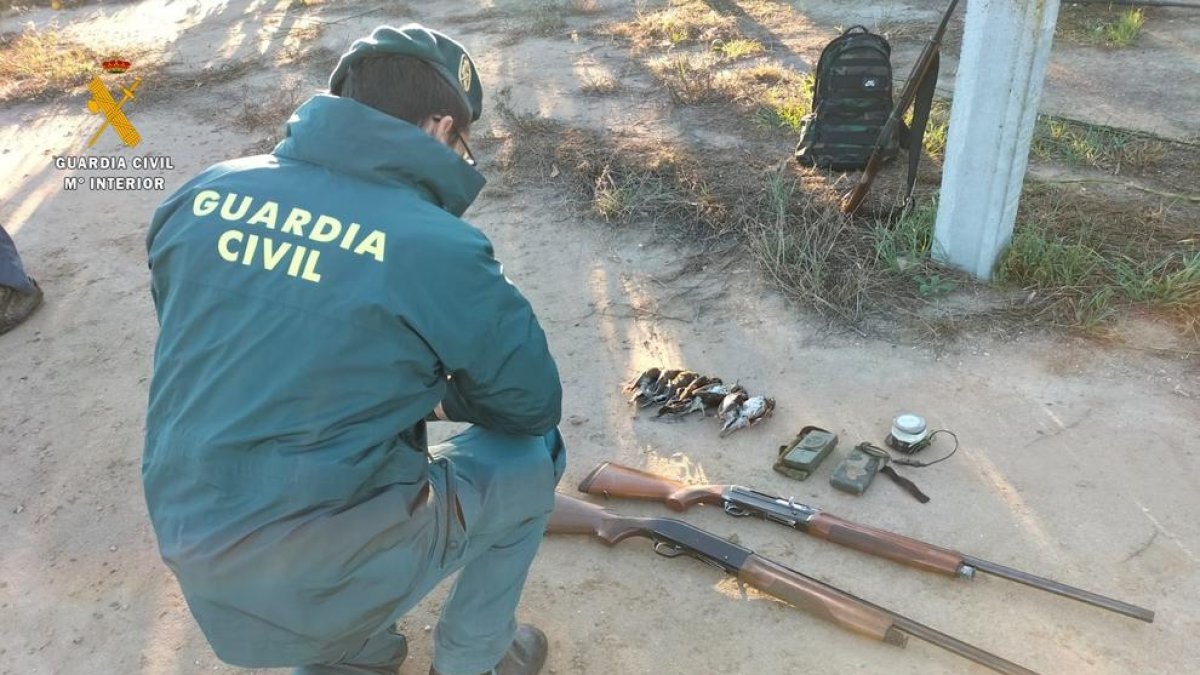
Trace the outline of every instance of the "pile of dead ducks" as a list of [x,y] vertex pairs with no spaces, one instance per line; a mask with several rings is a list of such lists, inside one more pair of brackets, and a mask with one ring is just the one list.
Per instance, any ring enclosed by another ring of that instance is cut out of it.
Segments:
[[752,396],[739,384],[726,385],[719,377],[706,376],[690,370],[649,368],[626,385],[625,391],[631,395],[630,403],[642,408],[658,406],[656,417],[672,416],[679,418],[698,412],[707,417],[712,411],[722,422],[720,436],[724,437],[738,430],[756,425],[772,415],[775,405],[775,399],[762,396]]

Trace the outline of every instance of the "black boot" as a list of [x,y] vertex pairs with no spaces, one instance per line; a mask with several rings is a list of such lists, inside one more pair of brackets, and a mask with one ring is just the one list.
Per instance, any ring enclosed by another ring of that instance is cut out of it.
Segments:
[[[548,642],[544,633],[536,627],[526,624],[520,624],[517,629],[512,645],[498,664],[481,675],[536,675],[541,671],[546,659],[548,648]],[[438,671],[431,666],[429,675],[441,675]]]
[[31,277],[30,282],[35,290],[31,293],[26,293],[7,286],[0,285],[0,334],[4,334],[20,324],[33,313],[41,303],[43,298],[43,291]]

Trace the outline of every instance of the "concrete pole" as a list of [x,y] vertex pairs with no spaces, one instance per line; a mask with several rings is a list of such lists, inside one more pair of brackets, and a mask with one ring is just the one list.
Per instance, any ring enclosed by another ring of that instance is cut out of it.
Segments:
[[986,280],[990,279],[1000,255],[1011,239],[1060,0],[968,0],[963,42],[957,71],[938,212],[935,225],[934,258]]

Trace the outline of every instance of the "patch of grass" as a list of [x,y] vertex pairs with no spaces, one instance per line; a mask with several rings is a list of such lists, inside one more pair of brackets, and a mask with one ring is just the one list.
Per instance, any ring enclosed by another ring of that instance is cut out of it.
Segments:
[[897,272],[903,273],[918,269],[929,258],[933,240],[933,229],[937,208],[937,201],[931,200],[918,203],[908,211],[895,223],[878,225],[874,234],[876,257],[888,268]]
[[557,34],[567,29],[567,23],[563,5],[557,2],[542,2],[535,3],[523,11],[524,28],[526,32],[541,36],[549,36]]
[[1057,36],[1075,43],[1119,49],[1128,47],[1137,41],[1145,22],[1145,10],[1138,8],[1125,8],[1109,5],[1072,5],[1064,4],[1060,10],[1056,32]]
[[[1115,174],[1127,169],[1141,170],[1158,165],[1167,157],[1169,149],[1166,142],[1137,131],[1099,125],[1041,114],[1036,123],[1030,151],[1031,157],[1041,161],[1099,169]],[[951,101],[938,98],[933,102],[923,144],[925,151],[935,158],[944,156],[947,141]],[[905,120],[911,123],[911,110]]]
[[764,127],[785,129],[798,134],[802,128],[805,116],[810,112],[811,101],[799,99],[782,97],[773,93],[768,93],[755,113],[755,121]]
[[950,105],[948,101],[936,98],[932,103],[928,122],[923,139],[924,150],[931,156],[940,158],[944,156],[947,142],[950,110]]
[[1145,16],[1141,8],[1127,10],[1115,24],[1105,27],[1103,33],[1105,43],[1110,46],[1118,48],[1128,47],[1136,40],[1144,24]]
[[1093,167],[1117,174],[1124,167],[1142,169],[1155,165],[1167,155],[1166,143],[1137,132],[1047,116],[1040,116],[1036,125],[1031,146],[1031,155],[1040,160],[1057,162],[1069,165]]
[[39,30],[31,28],[19,34],[0,36],[0,102],[19,100],[43,100],[70,94],[90,80],[92,76],[100,73],[99,62],[102,56],[90,48],[70,39],[57,26]]
[[810,74],[796,76],[785,70],[786,75],[775,84],[752,99],[756,101],[755,121],[762,126],[782,129],[798,134],[803,125],[804,119],[811,111],[814,80]]
[[1133,301],[1153,305],[1169,310],[1182,310],[1200,306],[1200,254],[1188,254],[1170,255],[1156,262],[1141,262],[1131,258],[1115,261],[1114,268],[1116,283],[1124,294]]
[[1064,318],[1069,325],[1091,331],[1100,328],[1121,306],[1136,305],[1184,317],[1200,317],[1200,240],[1183,236],[1188,225],[1166,220],[1163,210],[1148,210],[1144,203],[1121,204],[1098,196],[1044,185],[1027,184],[1013,238],[997,269],[997,281],[1037,293],[1045,309]]
[[671,0],[666,8],[651,12],[639,11],[633,20],[615,25],[611,30],[614,35],[630,40],[636,48],[656,47],[676,47],[699,44],[712,44],[740,39],[735,18],[721,15],[701,0]]
[[723,40],[719,40],[713,43],[712,50],[720,54],[727,59],[734,60],[763,53],[765,49],[761,42],[752,39],[740,38],[735,38],[727,41]]
[[665,86],[673,102],[680,105],[695,105],[715,102],[727,99],[727,94],[723,89],[714,69],[716,58],[707,53],[701,54],[684,53],[660,58],[650,62],[649,66],[651,71]]
[[622,83],[613,76],[605,73],[588,72],[583,76],[580,87],[580,92],[585,95],[590,96],[609,96],[620,92],[623,88]]
[[1090,290],[1101,281],[1100,276],[1104,273],[1105,260],[1098,251],[1081,241],[1054,235],[1042,224],[1024,224],[1016,230],[1008,250],[999,266],[996,277],[1001,281],[1013,283],[1027,289],[1060,292],[1075,290]]

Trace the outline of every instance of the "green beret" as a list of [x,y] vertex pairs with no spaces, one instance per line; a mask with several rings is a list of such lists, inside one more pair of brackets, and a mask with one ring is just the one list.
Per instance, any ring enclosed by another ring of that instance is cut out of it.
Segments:
[[342,85],[352,64],[363,58],[391,54],[399,54],[415,57],[429,64],[459,93],[471,114],[473,123],[481,118],[483,99],[482,88],[474,62],[462,45],[440,32],[412,23],[398,29],[390,26],[378,26],[369,37],[356,40],[347,52],[342,55],[330,77],[329,90],[333,95],[340,95]]

